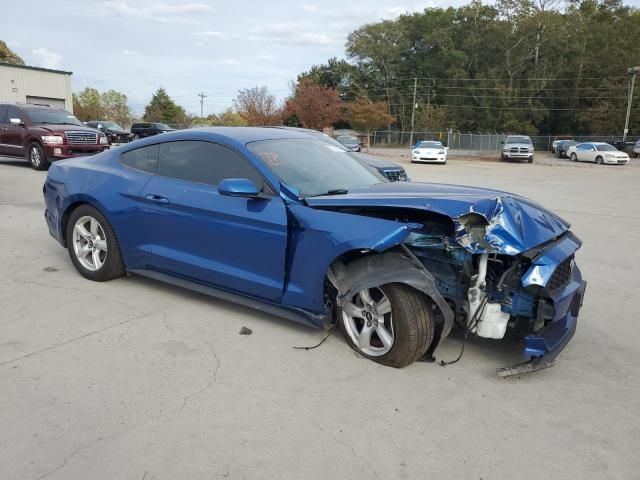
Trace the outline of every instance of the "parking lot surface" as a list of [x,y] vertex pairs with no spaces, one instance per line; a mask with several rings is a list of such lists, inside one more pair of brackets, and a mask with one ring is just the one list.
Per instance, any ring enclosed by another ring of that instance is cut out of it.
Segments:
[[[344,479],[426,478],[431,479],[636,479],[640,466],[637,449],[640,442],[640,345],[639,312],[640,174],[636,159],[628,166],[598,166],[543,159],[531,165],[451,159],[446,166],[404,164],[413,179],[498,188],[528,196],[569,220],[584,243],[576,258],[589,284],[576,335],[551,369],[506,380],[497,379],[494,369],[521,361],[519,346],[506,340],[471,339],[460,362],[446,367],[419,362],[399,371],[357,357],[337,333],[319,348],[308,351],[291,348],[316,344],[325,334],[236,305],[134,276],[96,284],[77,275],[65,251],[49,236],[43,216],[42,186],[46,173],[33,171],[24,161],[0,160],[0,479],[213,479],[217,478]],[[438,359],[452,360],[460,351],[461,335],[453,334],[437,353]],[[253,335],[238,335],[243,325],[253,330]]]

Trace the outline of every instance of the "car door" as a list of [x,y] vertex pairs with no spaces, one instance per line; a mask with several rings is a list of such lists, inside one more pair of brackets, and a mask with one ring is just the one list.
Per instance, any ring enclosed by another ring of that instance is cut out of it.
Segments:
[[285,254],[287,239],[287,212],[283,201],[277,194],[264,199],[252,199],[220,195],[216,186],[225,178],[248,178],[258,185],[264,182],[260,174],[249,161],[228,147],[212,142],[187,140],[161,143],[157,174],[144,189],[142,201],[143,216],[156,266],[162,271],[188,279],[276,302],[281,300],[284,282]]
[[583,151],[580,159],[584,161],[586,161],[595,162],[595,158],[597,153],[596,150],[595,146],[592,144],[585,144],[584,149],[584,153]]
[[[23,123],[25,120],[18,109],[16,107],[9,105],[7,111],[6,118],[6,122],[3,126],[2,133],[2,141],[4,154],[16,156],[20,156],[24,155],[24,140],[25,128]],[[19,124],[14,122],[16,121],[20,122]]]
[[6,114],[7,114],[8,106],[4,105],[0,105],[0,154],[5,154],[5,149],[3,140],[4,138],[4,132],[8,122]]

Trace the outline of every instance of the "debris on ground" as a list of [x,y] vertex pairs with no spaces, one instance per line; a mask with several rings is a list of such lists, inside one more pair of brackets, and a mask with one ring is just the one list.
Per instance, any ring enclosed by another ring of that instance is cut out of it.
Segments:
[[248,328],[243,326],[240,330],[239,334],[242,335],[250,335],[253,333],[251,329]]

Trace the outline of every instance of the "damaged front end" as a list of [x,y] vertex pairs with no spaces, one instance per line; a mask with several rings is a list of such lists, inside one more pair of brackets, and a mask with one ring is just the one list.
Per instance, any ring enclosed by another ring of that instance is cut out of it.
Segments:
[[[405,243],[434,275],[439,290],[456,313],[457,323],[470,333],[484,338],[501,339],[510,331],[524,340],[524,353],[529,361],[510,367],[498,369],[498,375],[504,377],[538,370],[552,366],[556,357],[573,336],[586,285],[574,259],[575,252],[581,247],[581,241],[569,231],[566,222],[540,209],[537,205],[509,197],[497,197],[472,206],[469,212],[454,218],[455,242],[450,242],[444,237],[430,235],[428,229],[410,236]],[[531,244],[550,232],[555,231],[557,235],[532,248]]]

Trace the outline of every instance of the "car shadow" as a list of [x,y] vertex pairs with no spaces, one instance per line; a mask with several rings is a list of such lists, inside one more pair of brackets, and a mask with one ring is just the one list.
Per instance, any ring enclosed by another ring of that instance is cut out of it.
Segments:
[[22,158],[14,158],[10,157],[0,156],[0,165],[7,165],[11,166],[31,168],[31,166],[27,161]]

